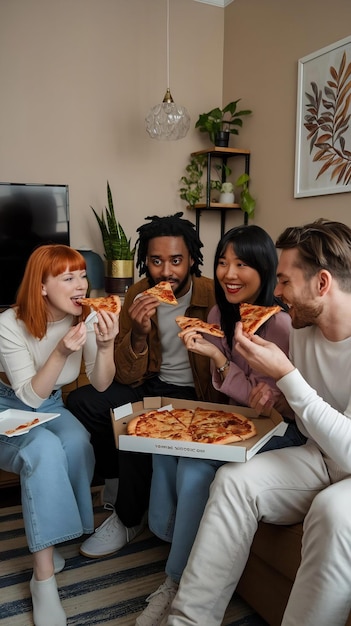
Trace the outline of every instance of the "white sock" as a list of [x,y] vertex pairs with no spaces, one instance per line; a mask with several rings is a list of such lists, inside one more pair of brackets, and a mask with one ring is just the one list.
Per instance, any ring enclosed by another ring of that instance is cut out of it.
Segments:
[[33,609],[33,619],[35,626],[66,626],[67,622],[65,613],[61,604],[57,588],[56,580],[54,575],[48,579],[43,581],[38,581],[35,579],[33,574],[30,584],[30,589],[32,597]]

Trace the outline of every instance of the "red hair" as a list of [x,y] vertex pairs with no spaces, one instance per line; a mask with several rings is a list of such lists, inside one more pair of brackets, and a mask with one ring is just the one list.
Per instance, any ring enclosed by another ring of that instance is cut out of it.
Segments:
[[86,263],[84,258],[77,250],[65,245],[55,244],[39,246],[32,253],[28,260],[22,281],[18,291],[15,306],[17,306],[17,318],[22,320],[30,334],[37,338],[41,339],[46,335],[48,319],[48,315],[47,306],[45,298],[42,294],[42,285],[47,279],[49,275],[54,277],[66,271],[67,267],[69,271],[86,270]]

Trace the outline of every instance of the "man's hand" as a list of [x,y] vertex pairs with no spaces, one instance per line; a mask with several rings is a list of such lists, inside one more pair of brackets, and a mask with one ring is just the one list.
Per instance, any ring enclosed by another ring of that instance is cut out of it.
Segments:
[[278,380],[295,368],[279,347],[274,344],[263,339],[257,335],[247,335],[242,332],[242,322],[237,322],[235,332],[235,347],[239,354],[243,356],[253,368],[260,372],[272,377],[274,380]]
[[147,337],[151,330],[151,318],[156,312],[156,310],[160,303],[155,297],[147,294],[137,295],[128,311],[132,324],[132,348],[135,353],[143,352],[147,344]]

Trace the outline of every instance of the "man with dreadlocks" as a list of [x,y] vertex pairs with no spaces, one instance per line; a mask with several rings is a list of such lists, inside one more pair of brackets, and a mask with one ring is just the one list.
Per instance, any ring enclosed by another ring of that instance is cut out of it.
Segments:
[[[209,358],[188,351],[178,336],[179,329],[175,322],[175,316],[182,315],[207,320],[208,313],[215,303],[213,280],[202,276],[199,266],[204,262],[201,250],[202,244],[192,223],[182,218],[183,212],[163,217],[147,217],[148,222],[137,229],[139,234],[136,266],[140,276],[147,275],[128,289],[120,316],[120,331],[115,344],[116,379],[105,392],[98,394],[92,386],[81,387],[70,394],[67,402],[70,409],[90,432],[96,460],[96,473],[105,479],[119,478],[116,502],[104,506],[112,513],[81,546],[81,553],[91,558],[98,558],[116,552],[143,530],[149,499],[152,468],[152,457],[148,454],[116,450],[111,423],[110,408],[120,406],[128,402],[136,402],[148,396],[162,396],[205,401],[225,401],[225,397],[214,390],[211,381]],[[178,301],[178,306],[169,306],[161,303],[153,296],[143,292],[161,281],[168,281]]]

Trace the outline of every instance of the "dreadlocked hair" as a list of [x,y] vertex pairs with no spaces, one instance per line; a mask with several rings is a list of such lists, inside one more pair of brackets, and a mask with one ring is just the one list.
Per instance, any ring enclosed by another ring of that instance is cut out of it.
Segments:
[[149,241],[154,238],[167,236],[170,237],[182,237],[185,243],[191,257],[194,262],[189,272],[197,276],[201,276],[201,271],[198,267],[203,264],[203,256],[200,249],[203,245],[198,236],[193,223],[185,219],[181,219],[183,212],[178,212],[176,214],[162,217],[156,216],[149,216],[144,219],[151,221],[139,227],[137,230],[139,237],[136,243],[138,247],[136,265],[139,270],[139,277],[148,272],[146,262]]

